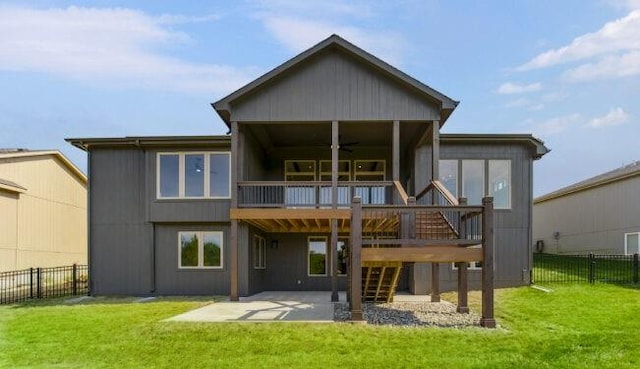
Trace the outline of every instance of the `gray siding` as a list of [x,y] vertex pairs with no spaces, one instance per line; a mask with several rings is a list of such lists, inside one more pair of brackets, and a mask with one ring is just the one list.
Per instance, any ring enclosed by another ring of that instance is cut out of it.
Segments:
[[115,150],[101,149],[91,151],[89,166],[91,184],[89,189],[90,207],[90,244],[91,292],[98,295],[121,294],[150,294],[152,289],[152,275],[151,270],[152,258],[151,225],[145,221],[146,216],[144,199],[146,198],[144,155],[142,151],[133,149],[129,150],[121,149]]
[[[615,182],[535,204],[533,208],[533,241],[540,240],[544,242],[544,252],[549,253],[567,254],[590,253],[620,254],[624,253],[624,233],[640,232],[640,175],[624,180]],[[559,232],[558,240],[553,237],[554,232]]]
[[416,94],[402,86],[397,82],[341,52],[322,53],[304,62],[293,70],[288,71],[264,88],[241,101],[235,102],[231,110],[231,121],[319,121],[342,120],[439,120],[439,106],[427,103]]
[[[522,145],[496,144],[460,144],[442,143],[440,147],[440,159],[468,159],[511,159],[512,208],[507,210],[495,210],[494,226],[495,246],[495,281],[497,287],[505,287],[525,284],[529,282],[531,262],[532,231],[531,227],[533,162],[531,149]],[[424,188],[430,179],[430,148],[427,146],[419,148],[416,152],[416,192]],[[430,276],[429,266],[425,264],[417,264],[414,268],[413,273],[414,285],[412,289],[417,293],[427,293],[430,288],[429,282]],[[445,290],[456,289],[457,273],[450,264],[442,264],[440,268],[441,288]],[[469,282],[472,288],[480,288],[480,271],[470,271]]]
[[[228,295],[230,285],[229,274],[230,252],[229,242],[230,236],[229,231],[230,227],[226,224],[204,224],[200,225],[186,224],[157,224],[155,228],[155,258],[156,294],[161,295]],[[179,244],[178,231],[223,231],[223,269],[182,269],[178,267]]]

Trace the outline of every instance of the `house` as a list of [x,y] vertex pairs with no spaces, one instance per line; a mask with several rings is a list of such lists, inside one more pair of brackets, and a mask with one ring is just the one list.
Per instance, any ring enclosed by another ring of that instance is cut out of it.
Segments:
[[[265,290],[328,290],[336,300],[338,289],[373,300],[392,298],[395,288],[432,296],[437,301],[440,289],[466,288],[467,278],[470,285],[492,295],[494,268],[480,268],[482,260],[491,263],[495,249],[495,286],[514,286],[528,283],[531,256],[532,162],[548,152],[543,143],[530,135],[439,134],[458,103],[345,40],[334,35],[211,105],[229,128],[230,136],[89,138],[67,139],[72,144],[89,152],[90,192],[90,245],[91,289],[94,294],[225,294],[233,299]],[[466,197],[466,207],[459,204],[460,197]]]
[[533,213],[534,217],[534,238],[538,252],[557,254],[629,254],[640,253],[639,239],[640,235],[640,162],[635,162],[620,168],[601,174],[534,199]]
[[87,177],[58,150],[0,149],[0,272],[38,267],[60,266],[87,262]]

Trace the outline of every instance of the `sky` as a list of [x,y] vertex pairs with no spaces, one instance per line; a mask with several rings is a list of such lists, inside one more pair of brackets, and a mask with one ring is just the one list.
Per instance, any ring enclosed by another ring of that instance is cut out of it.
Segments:
[[86,173],[86,153],[66,143],[63,138],[226,134],[227,128],[209,105],[335,33],[461,103],[443,128],[442,133],[529,133],[542,140],[552,151],[534,164],[534,195],[541,195],[640,159],[640,0],[570,0],[466,1],[408,0],[390,1],[284,0],[262,1],[0,1],[0,148],[59,149]]

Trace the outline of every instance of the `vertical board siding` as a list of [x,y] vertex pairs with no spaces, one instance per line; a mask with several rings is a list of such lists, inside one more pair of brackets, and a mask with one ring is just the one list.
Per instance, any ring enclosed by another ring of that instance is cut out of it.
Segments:
[[89,167],[91,178],[90,197],[90,218],[91,230],[90,234],[92,293],[97,295],[120,294],[151,294],[151,249],[152,225],[146,222],[145,199],[145,178],[144,151],[135,149],[96,149],[91,152]]
[[[201,225],[185,224],[158,224],[155,228],[156,282],[156,295],[228,295],[230,286],[229,271],[230,254],[229,250],[230,228],[227,224],[206,224]],[[177,234],[182,231],[223,231],[223,269],[179,269],[179,239]]]
[[23,269],[31,267],[46,267],[64,265],[75,263],[87,263],[87,225],[86,221],[87,203],[86,184],[60,160],[55,154],[0,159],[0,177],[14,182],[25,188],[25,192],[17,194],[0,190],[0,257],[0,271]]
[[[640,232],[640,175],[623,180],[596,187],[535,204],[533,208],[533,241],[542,240],[545,244],[544,252],[564,254],[579,253],[590,253],[619,254],[624,253],[624,233]],[[553,236],[555,232],[559,232],[558,240]]]
[[297,121],[366,120],[439,120],[439,107],[424,100],[395,81],[341,52],[325,52],[288,71],[266,87],[241,101],[234,102],[231,113],[231,120],[240,121]]

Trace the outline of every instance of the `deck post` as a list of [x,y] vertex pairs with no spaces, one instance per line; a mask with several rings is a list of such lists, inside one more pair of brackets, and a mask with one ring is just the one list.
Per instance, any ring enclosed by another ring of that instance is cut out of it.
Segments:
[[[230,301],[239,301],[239,279],[238,250],[239,246],[238,239],[238,220],[232,219],[230,230],[230,265],[229,269],[230,277]],[[239,150],[240,146],[239,139],[239,129],[237,121],[231,121],[231,150],[233,154],[231,157],[231,208],[238,208],[238,181],[240,162],[240,157],[242,154]]]
[[350,267],[349,273],[350,275],[350,299],[349,297],[351,318],[352,321],[363,321],[362,300],[362,266],[361,259],[362,237],[362,207],[360,197],[356,196],[352,201],[350,243],[351,248]]
[[[337,210],[338,200],[338,174],[339,152],[339,125],[338,121],[331,121],[331,128],[332,135],[331,140],[331,151],[332,155],[331,172],[331,176],[332,186],[331,190],[332,196],[332,208]],[[331,267],[331,284],[332,288],[331,301],[336,303],[339,299],[338,290],[338,263],[337,256],[338,234],[337,219],[331,219],[331,227],[330,248],[329,252]]]
[[482,246],[483,250],[482,281],[482,316],[480,321],[480,325],[487,328],[496,328],[496,323],[494,317],[494,239],[493,218],[494,214],[493,201],[493,197],[485,197],[482,199],[483,209],[482,224],[483,242]]
[[[433,121],[431,129],[431,180],[439,180],[439,143],[440,145],[439,130],[440,126],[439,121]],[[431,263],[431,302],[440,302],[440,292],[439,285],[440,267],[440,263]],[[431,204],[437,205],[437,198],[434,192],[432,192]]]
[[[458,281],[457,290],[458,296],[457,313],[469,313],[468,300],[468,267],[467,262],[457,262],[458,274],[457,273]],[[465,230],[464,220],[462,212],[458,212],[458,230],[459,238],[463,239],[466,237],[464,232]],[[461,197],[458,201],[461,206],[467,205],[467,198]]]

